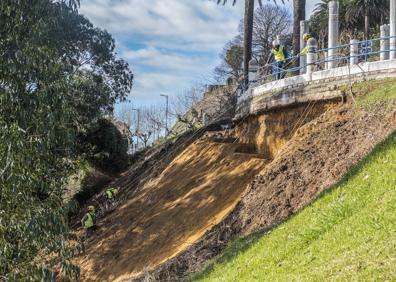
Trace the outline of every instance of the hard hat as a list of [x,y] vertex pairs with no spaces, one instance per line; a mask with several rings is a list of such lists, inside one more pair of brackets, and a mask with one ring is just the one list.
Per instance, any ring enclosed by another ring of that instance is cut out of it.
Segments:
[[95,207],[92,205],[91,205],[87,207],[87,210],[90,211],[94,212],[95,211]]
[[306,41],[311,38],[311,35],[309,33],[305,33],[303,36],[303,39]]
[[277,39],[275,39],[272,43],[273,47],[280,46],[280,41]]

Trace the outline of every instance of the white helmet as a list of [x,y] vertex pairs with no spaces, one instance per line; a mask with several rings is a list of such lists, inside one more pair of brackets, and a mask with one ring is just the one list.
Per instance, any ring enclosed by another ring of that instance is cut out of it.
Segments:
[[280,46],[280,42],[279,39],[275,39],[272,43],[272,45],[273,47]]

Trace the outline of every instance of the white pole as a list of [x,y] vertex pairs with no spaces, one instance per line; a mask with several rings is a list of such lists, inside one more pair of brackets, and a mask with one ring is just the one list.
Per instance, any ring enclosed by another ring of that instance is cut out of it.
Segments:
[[[339,32],[339,5],[338,1],[330,1],[328,5],[329,9],[329,30],[328,47],[330,48],[334,48],[338,46]],[[334,59],[337,59],[337,49],[330,49],[328,52],[328,56],[329,60],[331,60],[328,64],[328,69],[331,69],[336,67],[338,62]]]
[[255,79],[256,80],[258,68],[258,64],[257,64],[255,59],[251,59],[249,63],[249,76],[248,74],[249,80],[249,86],[250,84],[250,83],[254,83]]
[[355,39],[354,39],[350,41],[350,65],[354,65],[358,64],[359,47],[358,43],[359,41]]
[[315,69],[316,55],[317,42],[316,39],[312,38],[310,38],[307,42],[308,53],[307,54],[307,69],[306,74],[311,74],[314,70]]
[[390,59],[389,58],[389,49],[390,43],[388,38],[390,33],[389,32],[389,25],[385,25],[387,24],[380,26],[380,37],[383,38],[387,38],[385,39],[381,39],[380,42],[380,51],[381,51],[380,55],[380,59],[381,61]]
[[[303,39],[303,35],[309,32],[309,28],[308,21],[302,20],[304,21],[300,21],[300,51],[301,51],[305,48],[306,44],[305,40]],[[300,58],[300,74],[304,74],[306,71],[306,67],[302,67],[305,66],[307,64],[307,60],[306,55],[301,55]]]
[[390,0],[390,45],[390,59],[396,59],[396,0]]

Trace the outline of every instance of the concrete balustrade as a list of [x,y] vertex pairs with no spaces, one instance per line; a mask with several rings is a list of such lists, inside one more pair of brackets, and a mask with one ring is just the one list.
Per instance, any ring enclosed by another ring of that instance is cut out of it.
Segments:
[[308,74],[312,74],[313,71],[314,73],[315,68],[316,56],[317,42],[315,38],[310,38],[307,42],[307,47],[308,51],[307,56],[307,62],[306,73]]
[[396,0],[390,0],[390,45],[390,59],[396,59]]
[[[308,21],[302,20],[304,21],[300,21],[300,51],[301,51],[305,48],[306,44],[306,43],[303,37],[304,34],[309,33],[309,28]],[[307,64],[307,59],[306,55],[301,55],[300,58],[300,67],[302,67],[301,69],[300,70],[300,74],[302,74],[306,73],[306,67],[303,67],[304,66]]]
[[354,65],[358,64],[359,54],[359,40],[354,39],[350,41],[350,65]]
[[255,81],[257,77],[257,71],[259,67],[255,59],[251,59],[249,62],[249,82]]
[[[300,66],[307,66],[300,70],[300,75],[289,77],[279,80],[263,83],[254,83],[238,100],[238,104],[242,104],[254,97],[263,96],[267,96],[276,92],[280,92],[310,84],[341,80],[350,81],[351,77],[358,79],[370,77],[370,79],[379,79],[390,76],[396,77],[396,0],[390,0],[390,24],[385,24],[380,27],[380,38],[373,41],[380,41],[380,60],[372,62],[367,61],[359,63],[359,57],[367,54],[362,53],[367,46],[355,39],[350,41],[349,65],[338,67],[339,53],[337,49],[339,45],[339,2],[336,0],[328,2],[329,15],[328,46],[327,50],[323,50],[320,55],[325,56],[326,61],[325,70],[318,70],[316,67],[317,53],[317,42],[313,37],[305,43],[303,39],[303,35],[308,32],[308,26],[306,21],[300,21],[301,32],[300,51],[307,46],[308,52],[306,56],[300,56]],[[249,81],[256,81],[258,66],[256,60],[251,60],[249,64]]]
[[381,36],[380,44],[380,52],[381,50],[380,56],[380,60],[383,61],[384,60],[388,60],[389,58],[390,40],[386,37],[389,37],[390,33],[390,29],[389,25],[385,24],[380,27],[380,38]]
[[334,59],[337,59],[338,54],[338,50],[333,48],[337,47],[339,43],[339,2],[337,1],[330,1],[328,5],[329,9],[329,22],[328,43],[328,47],[330,48],[328,52],[328,59],[331,60],[328,64],[328,69],[331,69],[336,67],[338,62]]

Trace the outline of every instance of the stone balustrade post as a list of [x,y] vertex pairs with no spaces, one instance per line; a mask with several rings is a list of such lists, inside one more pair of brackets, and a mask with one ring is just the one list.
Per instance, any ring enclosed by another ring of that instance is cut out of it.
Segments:
[[331,69],[336,67],[337,66],[337,62],[338,50],[334,48],[338,47],[339,41],[339,2],[337,1],[330,1],[328,5],[329,11],[329,21],[328,44],[328,48],[330,48],[328,52],[328,59],[330,60],[328,63],[328,69]]
[[350,41],[350,65],[354,65],[358,64],[359,54],[359,41],[355,39],[354,39]]
[[396,0],[390,0],[390,45],[390,59],[396,59]]
[[307,42],[307,47],[308,51],[307,56],[307,63],[306,74],[310,74],[315,71],[316,54],[317,46],[317,42],[315,38],[310,38]]
[[[304,21],[300,21],[300,51],[301,51],[306,47],[306,43],[303,37],[304,34],[309,33],[309,28],[308,21],[302,20]],[[300,69],[300,74],[304,74],[306,72],[306,68],[307,60],[306,55],[300,55],[300,62],[299,64],[301,68]]]
[[258,65],[255,59],[251,59],[249,62],[249,82],[255,82],[255,81],[257,77]]
[[387,60],[389,59],[390,39],[389,41],[390,30],[389,25],[385,24],[380,27],[380,38],[381,36],[380,45],[380,52],[381,50],[380,56],[380,61]]

